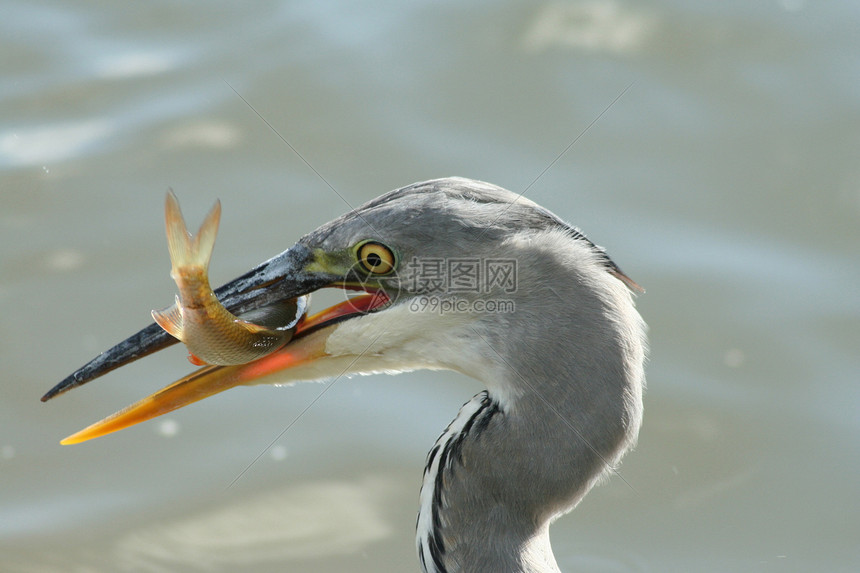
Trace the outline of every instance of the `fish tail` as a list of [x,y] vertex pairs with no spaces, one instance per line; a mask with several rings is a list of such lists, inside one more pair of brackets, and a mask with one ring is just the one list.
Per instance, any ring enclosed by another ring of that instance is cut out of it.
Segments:
[[179,296],[176,296],[174,304],[161,310],[152,310],[151,314],[155,322],[173,337],[182,340],[184,323],[182,315]]
[[220,201],[216,201],[204,220],[196,236],[190,235],[180,209],[178,200],[172,190],[167,193],[165,208],[165,219],[169,251],[173,268],[198,267],[208,272],[208,266],[214,246],[220,220]]
[[197,235],[194,237],[193,244],[197,259],[201,265],[208,270],[208,266],[214,247],[220,220],[221,208],[220,201],[216,199],[216,201],[206,216],[198,231]]

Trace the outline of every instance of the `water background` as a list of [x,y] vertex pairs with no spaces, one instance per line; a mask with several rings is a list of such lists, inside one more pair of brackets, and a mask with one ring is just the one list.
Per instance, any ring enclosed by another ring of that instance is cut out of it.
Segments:
[[194,226],[217,197],[224,211],[211,273],[218,285],[289,246],[305,232],[382,192],[421,180],[453,174],[487,180],[525,195],[579,226],[648,291],[637,302],[652,330],[646,415],[638,449],[626,458],[620,473],[552,527],[554,550],[564,572],[859,571],[860,552],[860,4],[795,0],[746,2],[584,0],[567,2],[148,2],[143,4],[4,0],[0,14],[0,572],[418,571],[413,536],[424,456],[439,433],[481,385],[454,373],[427,372],[340,380],[284,431],[321,394],[321,384],[237,389],[113,436],[75,447],[60,447],[59,439],[163,386],[191,369],[179,347],[133,364],[44,405],[38,398],[66,374],[148,322],[148,310],[169,304],[173,295],[162,224],[163,193],[173,187]]

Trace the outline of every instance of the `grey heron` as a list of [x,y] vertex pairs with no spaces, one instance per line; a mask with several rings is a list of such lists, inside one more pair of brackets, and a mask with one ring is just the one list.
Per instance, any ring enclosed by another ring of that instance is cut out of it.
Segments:
[[[636,441],[642,418],[646,343],[645,325],[634,305],[633,291],[639,289],[600,248],[562,219],[524,197],[490,184],[462,178],[444,178],[410,185],[383,195],[302,237],[294,246],[215,291],[225,306],[235,313],[262,312],[269,306],[328,286],[367,292],[308,318],[287,345],[267,357],[239,366],[206,366],[131,407],[67,439],[68,444],[116,430],[237,385],[322,379],[357,373],[393,373],[419,369],[449,369],[480,380],[487,387],[465,404],[428,453],[421,491],[416,540],[420,563],[424,572],[559,572],[550,544],[549,525],[577,505],[600,477],[613,470]],[[44,396],[43,401],[177,341],[153,324],[81,367]]]

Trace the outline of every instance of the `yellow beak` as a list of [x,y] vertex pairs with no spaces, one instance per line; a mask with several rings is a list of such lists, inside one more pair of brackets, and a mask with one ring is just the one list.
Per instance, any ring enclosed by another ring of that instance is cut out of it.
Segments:
[[62,440],[63,445],[75,444],[118,431],[188,405],[236,386],[265,383],[265,377],[288,370],[295,370],[293,380],[319,377],[314,369],[306,372],[300,367],[307,366],[313,368],[314,363],[329,356],[325,349],[327,339],[336,328],[339,321],[354,315],[359,315],[381,305],[388,300],[384,294],[376,293],[357,296],[304,319],[298,326],[293,340],[283,348],[255,361],[235,366],[205,366],[145,398]]

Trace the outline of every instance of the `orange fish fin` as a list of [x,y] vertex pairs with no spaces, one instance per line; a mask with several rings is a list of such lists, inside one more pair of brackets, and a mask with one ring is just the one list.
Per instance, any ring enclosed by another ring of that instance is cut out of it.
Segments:
[[205,366],[210,364],[206,362],[200,358],[190,352],[188,354],[188,359],[191,364],[198,366]]
[[174,269],[189,267],[200,267],[206,272],[210,260],[218,230],[221,210],[220,201],[217,201],[207,215],[196,236],[192,237],[181,212],[178,200],[173,192],[169,191],[166,196],[165,209],[165,221],[170,258]]
[[210,210],[193,239],[192,246],[193,254],[195,263],[208,271],[208,266],[214,247],[220,220],[221,208],[220,201],[218,199]]
[[178,200],[171,189],[167,194],[165,204],[165,219],[166,231],[171,262],[173,266],[174,270],[180,268],[193,265],[191,247],[191,236],[188,230],[179,206]]
[[175,300],[175,304],[160,310],[152,310],[151,314],[155,322],[171,335],[177,339],[182,340],[183,328],[184,323],[181,311],[179,297],[177,296]]

